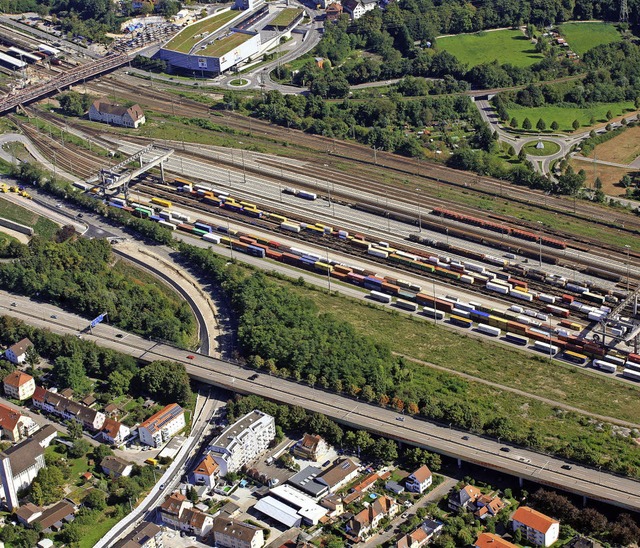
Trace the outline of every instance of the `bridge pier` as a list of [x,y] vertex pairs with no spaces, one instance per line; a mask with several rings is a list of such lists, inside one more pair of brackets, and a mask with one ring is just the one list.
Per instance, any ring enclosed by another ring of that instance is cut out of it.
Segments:
[[588,499],[586,495],[583,495],[582,500],[583,498],[583,508],[587,506],[587,503]]
[[522,477],[519,477],[518,480],[520,489],[521,487],[522,489],[524,482],[524,481]]
[[457,461],[458,468],[461,468],[462,466],[462,459],[458,458]]
[[160,162],[161,175],[161,179],[164,184],[165,181],[165,175],[164,166],[164,162]]

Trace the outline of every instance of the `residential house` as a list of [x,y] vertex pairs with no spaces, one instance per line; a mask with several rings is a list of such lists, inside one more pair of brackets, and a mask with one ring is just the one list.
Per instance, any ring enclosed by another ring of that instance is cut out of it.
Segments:
[[104,414],[72,400],[62,395],[46,390],[41,387],[36,387],[35,391],[32,397],[32,403],[35,408],[40,409],[48,413],[52,413],[66,420],[75,420],[81,423],[85,429],[92,431],[97,431],[101,429],[104,423],[106,418]]
[[315,479],[322,484],[327,486],[330,493],[334,493],[342,487],[357,477],[359,466],[350,459],[349,458],[337,462]]
[[398,513],[400,507],[395,500],[385,496],[381,496],[346,523],[346,532],[357,539],[363,539],[369,536],[378,526],[383,518],[387,517],[392,518]]
[[264,534],[261,528],[228,518],[216,517],[213,523],[213,534],[216,546],[224,548],[261,548],[264,544]]
[[473,548],[517,548],[515,545],[503,539],[499,536],[495,534],[489,533],[481,533],[475,543]]
[[325,508],[329,509],[329,517],[334,517],[342,515],[344,512],[344,506],[342,498],[337,495],[333,494],[325,497],[320,500],[320,505]]
[[293,449],[293,452],[297,457],[309,460],[316,461],[327,452],[328,446],[322,437],[318,435],[311,435],[305,433],[301,441],[296,444]]
[[132,473],[133,465],[122,458],[113,455],[105,456],[100,463],[100,466],[103,472],[108,475],[117,478],[123,476],[128,476]]
[[178,404],[172,403],[156,413],[139,425],[138,430],[141,443],[153,447],[159,447],[186,426],[184,411]]
[[44,449],[48,447],[57,434],[57,430],[52,425],[47,425],[37,431],[29,438],[0,453],[0,478],[1,484],[0,497],[11,512],[19,507],[18,492],[29,487],[40,469],[45,468]]
[[184,508],[179,518],[179,528],[189,534],[195,535],[199,537],[203,537],[209,534],[213,526],[213,516],[196,508]]
[[33,343],[27,338],[23,338],[23,339],[16,343],[8,347],[4,355],[11,363],[18,365],[22,364],[25,361],[27,352],[29,348],[33,347]]
[[164,548],[162,537],[163,533],[162,528],[155,524],[144,521],[139,525],[130,533],[113,545],[113,548]]
[[354,492],[364,493],[373,488],[375,484],[380,478],[380,477],[377,473],[373,473],[366,476],[360,483],[353,487]]
[[225,429],[217,439],[213,441],[209,447],[209,452],[219,467],[221,476],[225,476],[229,472],[235,472],[264,452],[275,437],[275,422],[272,416],[257,410],[253,410]]
[[432,473],[426,465],[423,465],[407,477],[405,484],[408,491],[421,494],[425,492],[432,484]]
[[396,544],[396,548],[419,548],[429,543],[434,539],[441,534],[444,526],[443,523],[438,521],[427,519],[414,531],[400,538]]
[[602,548],[602,545],[598,542],[592,539],[584,537],[580,535],[576,535],[569,543],[565,545],[565,548]]
[[483,495],[476,500],[475,505],[477,509],[474,513],[475,516],[481,519],[485,519],[489,516],[496,516],[505,506],[505,502],[496,495]]
[[162,522],[175,528],[180,528],[180,517],[183,511],[187,508],[191,508],[194,506],[182,493],[176,492],[167,497],[160,507],[159,513]]
[[89,110],[89,120],[96,121],[126,127],[137,128],[146,121],[144,112],[141,107],[137,104],[130,107],[125,107],[105,102],[97,99],[91,106]]
[[343,3],[343,7],[346,12],[351,16],[352,20],[356,20],[363,16],[366,13],[376,8],[377,6],[377,0],[345,0]]
[[559,535],[559,521],[551,518],[531,508],[525,506],[521,506],[513,513],[512,520],[513,531],[520,530],[524,538],[530,542],[538,546],[549,546],[557,540]]
[[210,488],[214,488],[216,484],[216,477],[219,471],[219,466],[208,453],[195,469],[193,473],[195,483],[201,485],[205,485]]
[[106,418],[101,429],[100,433],[103,441],[112,445],[118,445],[124,442],[124,441],[130,434],[130,428],[116,420],[110,418]]
[[34,504],[29,502],[19,507],[16,511],[16,515],[18,522],[23,525],[28,526],[42,515],[43,509],[39,507]]
[[337,2],[333,2],[326,7],[325,12],[325,16],[327,21],[335,21],[340,18],[343,13],[343,7],[341,3]]
[[465,487],[456,492],[451,493],[448,500],[448,505],[450,509],[454,510],[467,509],[470,505],[475,503],[482,495],[479,489],[471,485],[466,485]]
[[2,438],[13,442],[17,442],[27,437],[35,432],[40,427],[31,418],[24,416],[17,410],[0,403],[0,434]]
[[388,480],[385,484],[385,489],[397,495],[401,494],[405,491],[405,487],[393,480]]
[[31,398],[36,388],[35,382],[33,377],[21,371],[17,370],[5,377],[3,381],[5,394],[11,398],[22,401]]
[[57,503],[47,509],[43,510],[42,514],[32,523],[34,523],[39,525],[43,533],[48,533],[60,531],[65,524],[73,521],[75,514],[75,507],[65,500]]

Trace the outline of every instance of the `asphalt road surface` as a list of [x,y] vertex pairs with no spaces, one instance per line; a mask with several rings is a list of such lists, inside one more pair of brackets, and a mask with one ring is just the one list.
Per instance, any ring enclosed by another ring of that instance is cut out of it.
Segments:
[[[421,446],[445,455],[541,484],[561,489],[632,510],[640,510],[640,482],[575,464],[569,470],[563,469],[564,461],[550,456],[513,446],[504,451],[505,444],[409,416],[400,416],[394,411],[320,390],[306,385],[260,373],[255,381],[248,380],[256,371],[227,362],[196,354],[189,360],[185,351],[171,346],[156,344],[139,337],[119,331],[112,326],[99,324],[91,334],[82,333],[82,337],[146,361],[169,359],[183,363],[191,377],[202,382],[212,384],[240,393],[253,393],[270,399],[321,413],[343,424],[386,436],[402,442]],[[33,302],[23,297],[10,297],[17,306],[11,306],[5,293],[0,304],[0,313],[15,316],[38,327],[47,327],[56,333],[75,334],[88,324],[86,320],[48,305]]]

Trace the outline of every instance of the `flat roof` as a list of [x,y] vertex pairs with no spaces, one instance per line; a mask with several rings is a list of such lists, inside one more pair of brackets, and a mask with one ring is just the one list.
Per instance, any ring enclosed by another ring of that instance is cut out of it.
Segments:
[[271,489],[271,493],[289,505],[297,509],[297,513],[301,516],[315,523],[328,513],[328,510],[319,505],[310,497],[288,485],[281,485]]
[[231,10],[208,17],[190,25],[180,32],[162,48],[169,49],[183,53],[189,53],[196,44],[205,38],[203,33],[211,34],[219,29],[236,17],[242,12],[235,10]]
[[322,469],[318,467],[308,466],[288,479],[287,482],[304,492],[308,493],[313,496],[318,497],[323,493],[328,491],[328,487],[314,479],[322,473]]
[[301,521],[301,516],[292,508],[271,496],[267,496],[257,502],[254,508],[264,514],[288,527],[292,527],[300,525]]
[[251,426],[264,419],[264,417],[271,417],[260,411],[253,410],[231,425],[229,426],[211,443],[211,447],[217,447],[228,448],[232,443],[236,441],[239,436]]
[[280,27],[286,27],[290,25],[304,10],[297,8],[285,8],[272,19],[269,24]]
[[239,32],[233,32],[222,38],[217,39],[210,45],[196,53],[206,56],[218,57],[227,53],[244,43],[255,35],[247,34]]

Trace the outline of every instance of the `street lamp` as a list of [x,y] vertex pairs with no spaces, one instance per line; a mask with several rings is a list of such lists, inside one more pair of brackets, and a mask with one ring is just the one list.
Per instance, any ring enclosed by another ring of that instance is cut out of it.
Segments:
[[627,254],[627,292],[629,292],[630,286],[630,245],[625,245],[626,250]]

